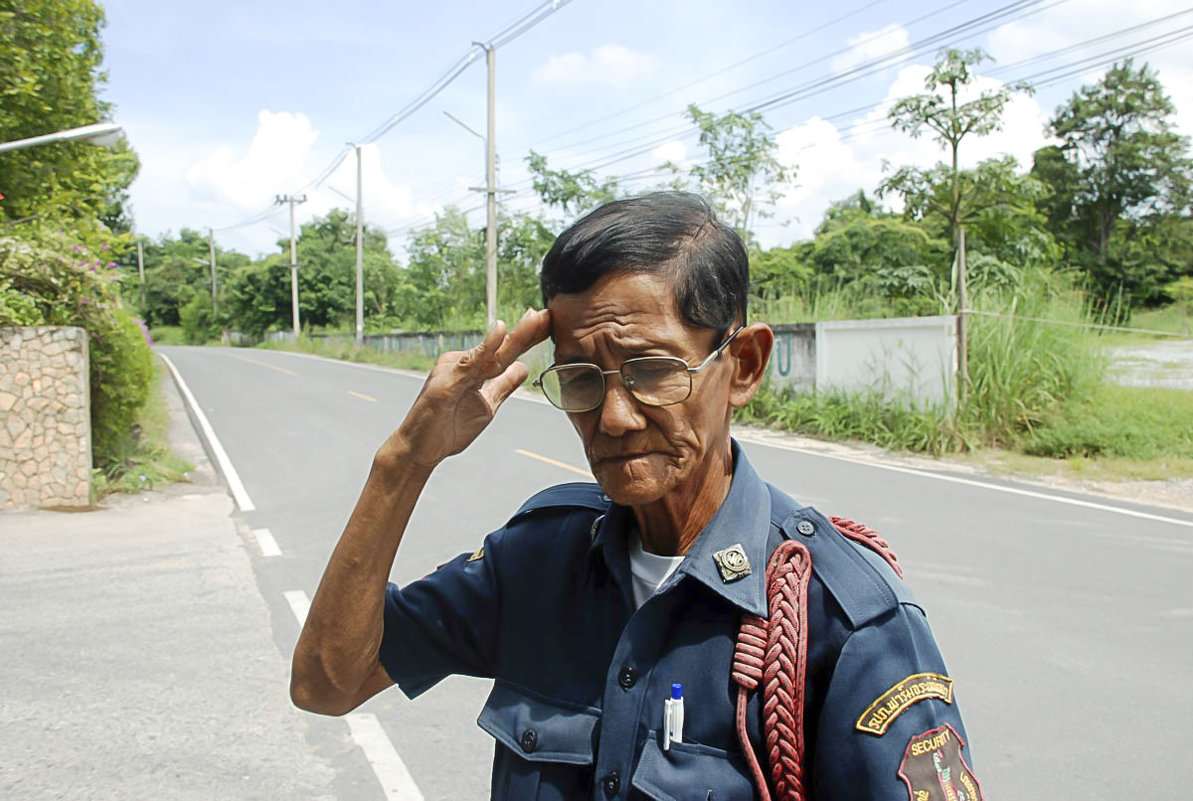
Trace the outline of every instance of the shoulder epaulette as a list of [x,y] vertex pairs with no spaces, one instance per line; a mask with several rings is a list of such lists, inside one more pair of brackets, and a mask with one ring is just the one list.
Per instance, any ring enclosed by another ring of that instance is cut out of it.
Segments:
[[554,509],[575,508],[584,508],[602,512],[606,510],[611,502],[597,483],[575,482],[553,486],[539,492],[526,501],[512,517],[511,520],[527,515]]
[[[781,529],[786,537],[804,542],[811,555],[813,571],[841,607],[853,628],[858,628],[904,603],[915,603],[915,599],[894,568],[895,562],[868,543],[862,544],[853,532],[843,532],[831,521],[812,507],[800,507],[777,488],[771,487],[772,505],[772,522]],[[882,549],[889,553],[889,548],[883,540]]]

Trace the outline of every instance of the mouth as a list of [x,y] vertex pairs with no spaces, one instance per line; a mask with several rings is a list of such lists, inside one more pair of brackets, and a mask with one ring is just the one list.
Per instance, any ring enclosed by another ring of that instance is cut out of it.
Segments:
[[615,466],[620,465],[649,456],[651,452],[638,452],[626,454],[620,454],[598,458],[595,462],[594,466]]

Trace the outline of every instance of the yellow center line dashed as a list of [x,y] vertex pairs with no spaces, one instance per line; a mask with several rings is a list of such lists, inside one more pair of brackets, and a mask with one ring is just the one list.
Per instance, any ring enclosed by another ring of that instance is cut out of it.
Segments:
[[515,453],[525,456],[586,477],[592,479],[593,477],[590,471],[585,469],[579,468],[551,458],[521,449],[515,449]]
[[293,376],[297,376],[297,373],[288,369],[246,357],[237,355],[235,358],[287,374]]
[[377,399],[368,395],[360,393],[351,390],[347,390],[348,394],[358,398],[373,402],[377,402]]

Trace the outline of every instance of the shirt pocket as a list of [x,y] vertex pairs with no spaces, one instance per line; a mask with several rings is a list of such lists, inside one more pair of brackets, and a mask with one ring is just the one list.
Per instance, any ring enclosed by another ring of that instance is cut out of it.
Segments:
[[756,798],[755,788],[744,758],[716,748],[695,743],[671,743],[668,751],[664,752],[659,746],[657,732],[652,732],[647,738],[640,760],[632,778],[632,785],[647,797],[657,801],[751,801]]
[[498,748],[494,764],[493,799],[536,799],[540,801],[558,801],[587,798],[592,784],[595,734],[600,716],[593,708],[548,698],[512,684],[497,681],[478,719],[478,725],[497,740]]

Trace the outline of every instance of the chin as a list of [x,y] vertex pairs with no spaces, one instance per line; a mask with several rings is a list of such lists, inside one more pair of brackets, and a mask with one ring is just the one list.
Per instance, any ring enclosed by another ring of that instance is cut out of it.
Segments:
[[647,459],[648,465],[617,463],[603,463],[593,468],[593,473],[604,492],[615,503],[626,506],[643,506],[659,500],[669,493],[677,483],[664,466],[648,464],[654,459]]

